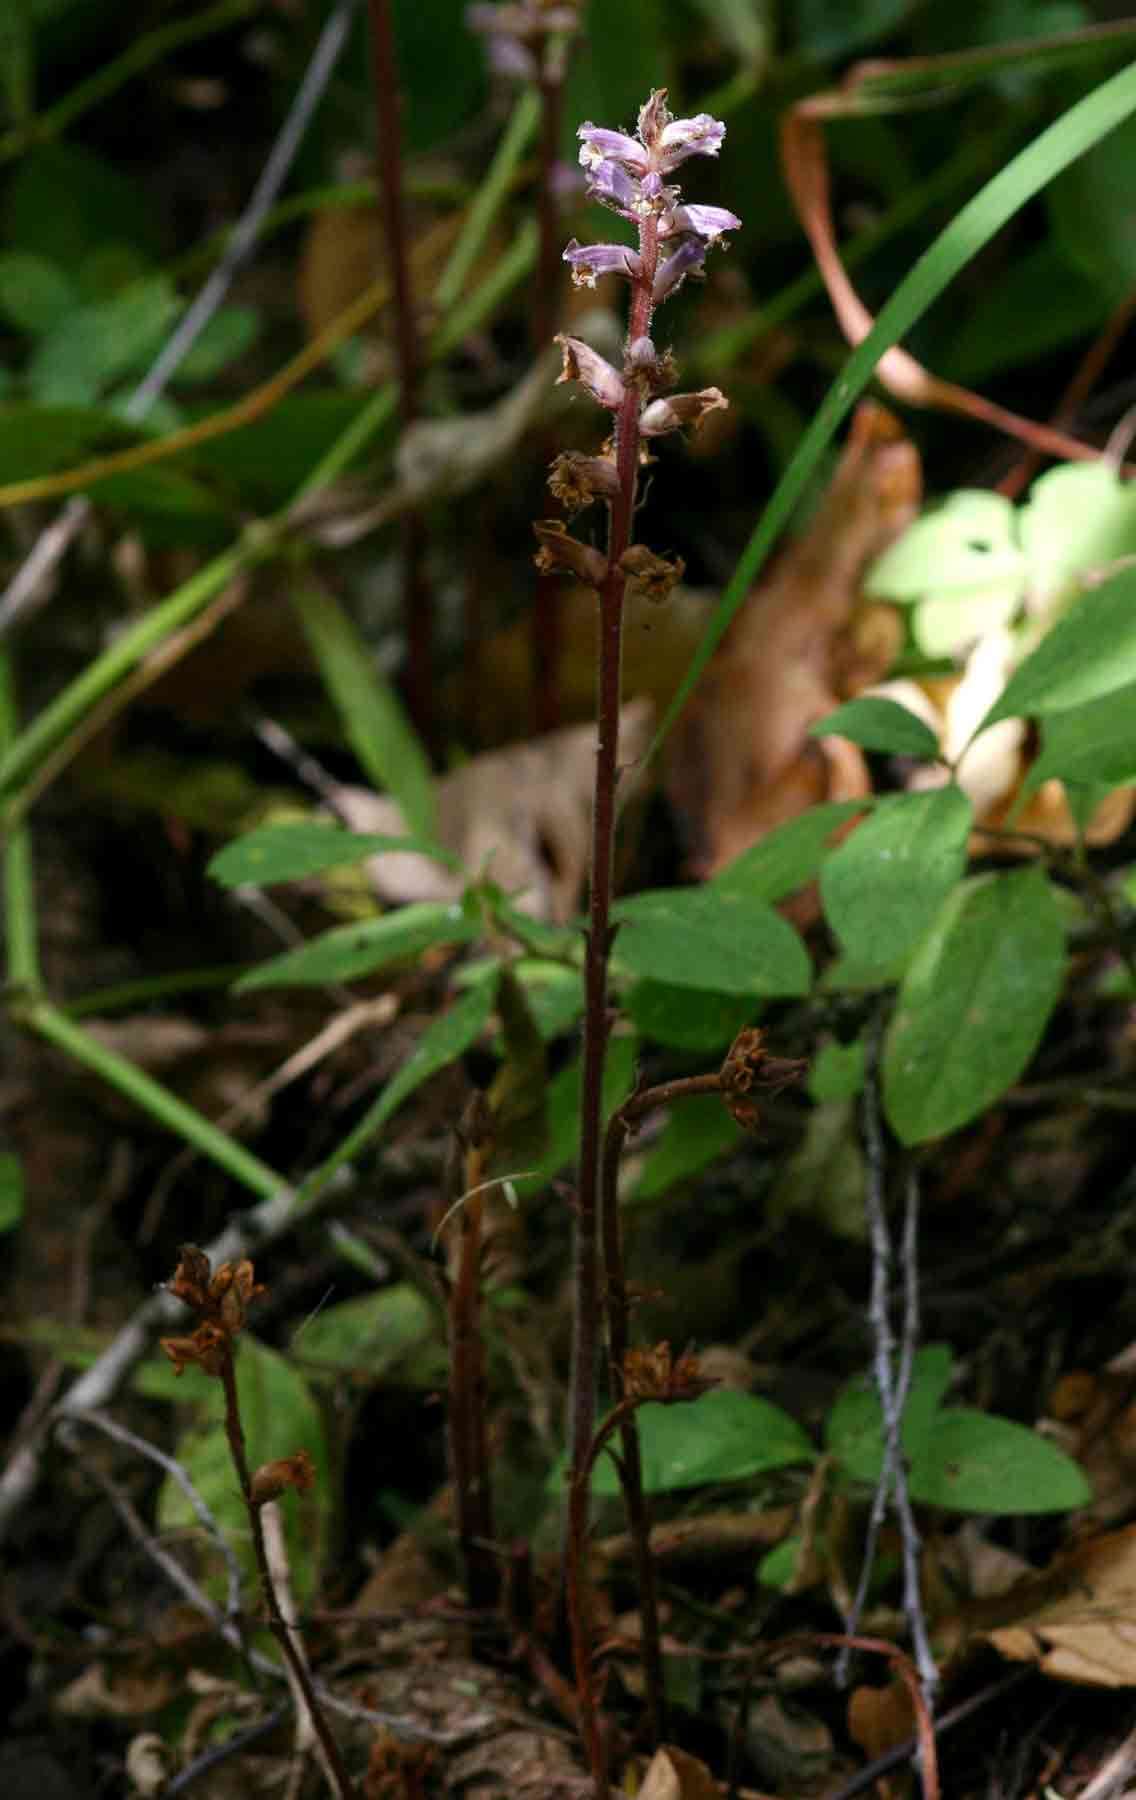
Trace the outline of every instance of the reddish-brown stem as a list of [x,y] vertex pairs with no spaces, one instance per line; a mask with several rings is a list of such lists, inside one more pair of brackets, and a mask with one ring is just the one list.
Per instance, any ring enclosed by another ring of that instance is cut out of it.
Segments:
[[338,1746],[312,1683],[306,1663],[297,1650],[290,1631],[283,1617],[271,1571],[259,1508],[252,1499],[252,1481],[240,1411],[231,1341],[226,1343],[221,1354],[219,1372],[224,1392],[226,1437],[248,1516],[261,1587],[270,1626],[305,1702],[325,1759],[326,1769],[341,1800],[356,1800],[356,1789],[344,1767]]
[[[629,1346],[629,1308],[618,1201],[618,1170],[625,1141],[640,1119],[653,1109],[684,1098],[722,1091],[721,1071],[701,1075],[678,1079],[634,1092],[611,1118],[604,1139],[601,1187],[601,1228],[603,1245],[609,1365],[613,1395],[622,1400],[625,1362]],[[643,1489],[639,1436],[634,1410],[629,1410],[620,1427],[621,1443],[620,1476],[638,1588],[647,1724],[651,1740],[656,1746],[665,1736],[665,1697],[655,1569],[650,1547],[650,1516]]]
[[[585,999],[579,1170],[574,1252],[574,1330],[571,1387],[570,1463],[572,1491],[567,1532],[567,1588],[582,1732],[590,1753],[597,1800],[605,1800],[609,1791],[592,1685],[590,1626],[585,1563],[590,1491],[586,1475],[593,1444],[599,1329],[598,1261],[599,1199],[603,1077],[608,1030],[608,965],[612,935],[610,919],[618,763],[623,603],[627,579],[619,563],[630,543],[637,488],[640,392],[630,379],[615,419],[617,491],[610,504],[606,575],[599,592],[597,747],[593,797],[589,913],[584,976]],[[627,341],[630,345],[649,332],[658,248],[657,221],[648,218],[640,226],[640,273],[633,284]]]
[[[492,1608],[498,1600],[498,1570],[490,1547],[493,1531],[486,1425],[486,1382],[480,1319],[483,1195],[472,1194],[459,1209],[460,1238],[457,1270],[450,1296],[449,1436],[459,1540],[469,1604],[475,1608]],[[470,1163],[479,1165],[471,1185],[479,1180],[480,1158],[472,1151],[466,1163],[466,1175],[472,1174]]]
[[[401,101],[394,45],[390,0],[368,0],[373,84],[375,94],[379,189],[393,302],[401,422],[404,430],[418,418],[421,368],[403,200],[400,116]],[[429,742],[433,723],[431,688],[433,615],[424,575],[425,537],[421,514],[407,513],[401,523],[404,622],[407,640],[405,690],[408,708],[416,728]]]

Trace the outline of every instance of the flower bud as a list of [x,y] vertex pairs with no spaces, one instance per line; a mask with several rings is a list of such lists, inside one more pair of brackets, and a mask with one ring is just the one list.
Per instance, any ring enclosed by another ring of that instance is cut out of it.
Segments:
[[623,380],[613,366],[581,340],[559,333],[555,341],[561,346],[563,361],[562,371],[557,379],[558,383],[579,381],[600,405],[615,411],[621,405],[625,392]]
[[316,1477],[315,1467],[307,1451],[302,1449],[292,1455],[261,1465],[252,1476],[249,1499],[251,1504],[258,1507],[277,1498],[286,1490],[307,1491],[314,1485]]
[[719,388],[714,387],[696,392],[668,396],[651,401],[640,415],[639,426],[641,435],[649,437],[662,435],[688,425],[697,430],[708,413],[728,407],[729,403]]

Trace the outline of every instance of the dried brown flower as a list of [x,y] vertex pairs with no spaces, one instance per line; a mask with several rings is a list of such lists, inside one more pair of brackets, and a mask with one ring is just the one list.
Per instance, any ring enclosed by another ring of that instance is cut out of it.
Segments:
[[306,1450],[301,1449],[290,1456],[273,1460],[258,1468],[252,1478],[249,1498],[252,1505],[259,1506],[277,1498],[287,1489],[303,1492],[312,1489],[317,1475],[311,1458]]

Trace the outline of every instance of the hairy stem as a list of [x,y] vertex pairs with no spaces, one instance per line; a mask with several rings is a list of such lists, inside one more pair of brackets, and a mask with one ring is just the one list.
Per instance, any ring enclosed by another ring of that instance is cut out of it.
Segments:
[[[567,1539],[568,1589],[575,1672],[584,1738],[601,1762],[592,1766],[598,1800],[604,1800],[608,1790],[595,1714],[591,1667],[591,1637],[585,1565],[589,1504],[587,1475],[593,1443],[599,1329],[598,1270],[599,1191],[603,1077],[608,1033],[608,966],[612,936],[610,919],[618,763],[623,604],[627,580],[620,562],[630,543],[637,487],[640,394],[629,380],[616,419],[616,460],[619,489],[611,500],[606,575],[599,592],[597,751],[593,797],[589,913],[585,966],[585,1000],[579,1171],[574,1252],[574,1331],[571,1388],[570,1462],[572,1490]],[[640,225],[640,275],[632,287],[628,345],[648,334],[658,250],[657,222],[649,218]]]

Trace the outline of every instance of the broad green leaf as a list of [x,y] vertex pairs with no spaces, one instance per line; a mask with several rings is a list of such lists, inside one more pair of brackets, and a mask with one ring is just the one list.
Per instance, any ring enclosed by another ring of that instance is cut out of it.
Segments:
[[910,12],[910,0],[797,0],[792,16],[796,29],[799,49],[807,57],[823,60],[843,57],[862,48],[894,30]]
[[799,1556],[805,1544],[805,1538],[799,1534],[794,1534],[784,1539],[760,1559],[757,1568],[757,1578],[760,1585],[780,1591],[787,1590],[796,1575]]
[[0,1152],[0,1232],[10,1231],[19,1224],[23,1216],[24,1206],[24,1193],[23,1170],[20,1159],[12,1152]]
[[252,307],[231,305],[223,307],[211,318],[179,365],[174,378],[178,385],[211,379],[255,343],[260,327],[260,314]]
[[865,1053],[863,1040],[857,1039],[847,1045],[832,1041],[824,1044],[813,1059],[807,1080],[807,1086],[810,1097],[818,1102],[852,1098],[861,1092],[864,1084]]
[[1114,467],[1104,462],[1066,464],[1046,472],[1032,484],[1028,500],[1020,515],[1020,537],[1029,560],[1031,587],[1036,597],[1058,595],[1083,571],[1097,569],[1136,552],[1136,489],[1131,482],[1121,482]]
[[[309,1604],[316,1591],[332,1510],[328,1451],[320,1411],[306,1382],[288,1359],[246,1333],[238,1339],[236,1362],[237,1391],[250,1468],[253,1472],[264,1463],[306,1449],[316,1468],[316,1483],[308,1493],[289,1493],[281,1501],[293,1588],[298,1603]],[[225,1435],[222,1383],[192,1368],[180,1378],[181,1399],[194,1405],[194,1422],[180,1437],[174,1454],[218,1522],[247,1576],[254,1579],[256,1566],[247,1517]],[[168,1477],[159,1493],[158,1520],[162,1532],[191,1530],[208,1547],[197,1518],[181,1488]],[[223,1586],[219,1559],[214,1558],[213,1592]]]
[[162,547],[179,543],[196,543],[208,546],[226,542],[232,533],[231,511],[207,486],[181,470],[157,465],[121,472],[92,483],[88,491],[93,501],[103,507],[114,507],[129,515],[130,522],[147,544]]
[[235,984],[238,992],[274,987],[348,982],[372,974],[434,946],[467,942],[480,934],[479,924],[467,916],[460,904],[417,902],[356,924],[333,928],[300,946],[268,960],[245,975]]
[[867,967],[876,959],[893,969],[924,935],[939,906],[963,874],[972,819],[972,804],[956,784],[928,791],[885,796],[874,810],[826,860],[821,871],[820,886],[826,917],[851,957]]
[[402,1104],[421,1084],[460,1058],[483,1033],[495,1001],[495,983],[481,982],[431,1023],[423,1033],[410,1057],[390,1080],[355,1127],[321,1166],[308,1179],[307,1187],[319,1189],[329,1181],[337,1170],[358,1155],[378,1134]]
[[[650,1402],[637,1410],[645,1493],[652,1494],[714,1483],[744,1480],[769,1471],[816,1459],[815,1446],[792,1417],[771,1403],[754,1395],[729,1389],[715,1389],[692,1401],[670,1405]],[[615,1496],[621,1491],[616,1467],[609,1456],[601,1454],[593,1479],[593,1491],[599,1496]]]
[[743,851],[711,879],[710,891],[727,891],[755,901],[775,902],[797,891],[818,873],[836,830],[868,809],[868,802],[833,802],[817,805],[773,830],[757,844]]
[[[1099,329],[1102,315],[1100,288],[1071,263],[1051,236],[1030,250],[1018,251],[991,286],[968,296],[968,301],[944,346],[936,351],[935,368],[944,377],[972,387],[982,386],[1008,369],[1047,357]],[[1043,292],[1046,305],[1036,303]]]
[[[1100,784],[1106,788],[1136,781],[1136,684],[1131,684],[1090,702],[1049,716],[1042,723],[1042,750],[1028,771],[1025,791],[1031,792],[1052,776],[1076,784]],[[1101,796],[1093,794],[1093,811]]]
[[65,270],[75,270],[89,252],[112,243],[128,244],[147,252],[160,253],[159,210],[150,195],[114,166],[95,155],[88,147],[57,140],[35,147],[20,159],[4,198],[3,236],[11,247],[37,254]]
[[29,252],[11,250],[0,253],[0,315],[17,328],[35,336],[42,336],[78,305],[78,296],[67,274],[54,263]]
[[803,943],[791,926],[769,907],[728,889],[710,887],[653,891],[618,902],[612,911],[621,924],[613,953],[619,966],[633,974],[696,989],[758,995],[801,995],[808,991],[812,971]]
[[245,505],[266,512],[290,499],[320,459],[360,415],[367,403],[356,390],[348,392],[326,389],[285,395],[267,416],[195,446],[194,466],[212,471],[225,482]]
[[710,1094],[676,1102],[657,1142],[645,1157],[642,1172],[634,1190],[634,1202],[638,1204],[661,1195],[680,1182],[699,1172],[715,1159],[736,1145],[744,1134],[719,1097]]
[[1010,500],[986,490],[956,490],[939,508],[920,517],[871,565],[864,584],[867,594],[899,601],[913,601],[949,591],[991,587],[995,583],[1004,583],[1009,590],[1019,592],[1026,573],[1026,561],[1017,541],[1015,510]]
[[934,760],[940,756],[939,739],[925,722],[895,700],[881,696],[866,696],[846,703],[809,727],[809,736],[842,736],[867,749]]
[[439,1313],[415,1286],[403,1282],[323,1308],[299,1328],[288,1347],[297,1365],[317,1373],[351,1374],[376,1383],[429,1340],[441,1338]]
[[1010,624],[1019,608],[1021,595],[1020,582],[1016,579],[1012,582],[993,583],[986,586],[955,590],[926,597],[914,607],[911,626],[919,649],[929,658],[956,658],[974,643],[989,633]]
[[124,372],[141,367],[157,352],[182,306],[174,287],[165,277],[152,277],[136,283],[111,299],[83,306],[66,314],[40,339],[26,372],[32,395],[43,405],[86,405]]
[[428,760],[392,685],[380,672],[372,652],[346,612],[328,590],[297,585],[291,595],[326,686],[342,720],[350,744],[374,786],[388,790],[399,805],[413,834],[432,840],[436,824],[432,777]]
[[54,408],[15,402],[0,407],[0,482],[5,484],[50,473],[99,449],[117,449],[136,439],[137,431],[125,429],[109,412],[92,408]]
[[671,1047],[697,1051],[711,1051],[727,1046],[744,1026],[752,1022],[756,1004],[752,998],[683,987],[666,982],[645,979],[634,982],[624,1000],[624,1010],[643,1037]]
[[[826,1419],[824,1435],[826,1449],[838,1459],[845,1474],[852,1480],[873,1485],[879,1478],[884,1463],[883,1415],[874,1378],[865,1372],[843,1387]],[[902,1449],[908,1460],[922,1453],[937,1427],[939,1410],[952,1378],[952,1356],[948,1346],[935,1344],[918,1349],[913,1360],[911,1382],[904,1408],[901,1435]]]
[[744,64],[758,69],[764,66],[773,45],[772,10],[770,0],[697,0],[698,8],[711,26],[718,40],[732,50]]
[[207,873],[224,887],[247,885],[264,886],[302,880],[333,868],[350,865],[385,852],[414,852],[453,867],[457,861],[446,851],[424,839],[351,832],[329,822],[315,820],[263,825],[223,847],[211,858]]
[[962,1512],[1028,1515],[1071,1510],[1086,1505],[1093,1496],[1087,1480],[1075,1462],[1046,1438],[1018,1423],[973,1409],[947,1408],[936,1416],[932,1433],[911,1462],[908,1483],[910,1495],[917,1502]]
[[1012,675],[1005,689],[978,727],[979,733],[1003,718],[1058,712],[1077,706],[1136,681],[1136,569],[1125,569],[1078,598]]
[[999,1098],[1019,1076],[1036,1049],[1059,994],[1065,970],[1065,950],[1060,911],[1048,881],[1039,869],[1029,869],[966,880],[951,895],[912,958],[902,982],[883,1057],[883,1091],[887,1117],[903,1143],[916,1144],[960,1128]]

